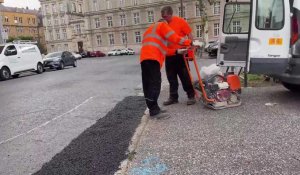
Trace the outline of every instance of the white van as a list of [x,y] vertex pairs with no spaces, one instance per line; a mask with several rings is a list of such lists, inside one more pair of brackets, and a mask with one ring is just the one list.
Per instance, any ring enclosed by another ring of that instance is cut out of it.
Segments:
[[30,71],[35,71],[40,74],[43,73],[43,62],[42,57],[40,51],[36,45],[30,44],[19,44],[9,43],[4,45],[0,45],[0,79],[2,80],[6,80],[12,77],[14,78],[18,77],[21,72]]
[[218,64],[222,66],[233,66],[246,67],[249,73],[258,74],[266,74],[278,78],[284,86],[291,90],[300,90],[300,42],[299,38],[300,26],[300,0],[239,0],[237,1],[225,3],[224,8],[224,17],[221,21],[223,25],[222,30],[220,33],[220,43],[218,57]]

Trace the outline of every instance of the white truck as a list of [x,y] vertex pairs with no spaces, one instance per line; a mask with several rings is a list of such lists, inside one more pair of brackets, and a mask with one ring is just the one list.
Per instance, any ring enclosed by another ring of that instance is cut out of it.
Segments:
[[14,78],[18,77],[20,73],[27,71],[35,71],[39,74],[43,73],[43,60],[40,51],[36,45],[32,44],[25,44],[7,43],[9,44],[0,45],[0,79],[2,80],[6,80],[12,77]]
[[278,78],[284,86],[292,91],[300,91],[300,42],[299,38],[300,26],[300,0],[242,0],[230,2],[227,0],[224,5],[223,12],[224,16],[220,23],[223,24],[222,30],[220,33],[220,41],[218,53],[217,64],[221,66],[232,66],[245,67],[248,73],[269,75]]

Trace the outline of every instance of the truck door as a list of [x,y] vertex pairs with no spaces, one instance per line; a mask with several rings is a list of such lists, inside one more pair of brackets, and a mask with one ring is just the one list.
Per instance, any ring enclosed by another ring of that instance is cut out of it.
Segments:
[[248,69],[250,73],[262,74],[275,75],[279,75],[285,72],[286,68],[288,64],[290,42],[291,30],[290,9],[289,0],[252,0],[252,5],[253,9],[251,27],[249,48]]
[[14,45],[11,45],[7,46],[4,52],[4,54],[7,59],[9,63],[9,67],[11,71],[12,72],[16,72],[21,71],[23,66],[22,61],[20,54],[21,53],[18,53],[17,49]]
[[219,52],[217,60],[217,63],[222,66],[232,66],[245,67],[247,58],[248,40],[249,33],[250,9],[250,2],[238,2],[236,3],[226,3],[223,9],[224,9],[223,15],[223,19],[221,19],[221,24],[223,24],[222,30],[220,33],[220,41]]

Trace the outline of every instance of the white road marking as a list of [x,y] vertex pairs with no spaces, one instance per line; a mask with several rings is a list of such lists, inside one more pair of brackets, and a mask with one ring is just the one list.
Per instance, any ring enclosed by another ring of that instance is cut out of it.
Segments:
[[38,129],[47,125],[51,122],[56,120],[76,110],[83,105],[95,97],[91,97],[87,99],[80,104],[68,111],[48,121],[47,121],[44,123],[28,131],[23,133],[10,138],[6,140],[1,141],[0,144],[1,145],[11,141],[22,136],[30,133]]

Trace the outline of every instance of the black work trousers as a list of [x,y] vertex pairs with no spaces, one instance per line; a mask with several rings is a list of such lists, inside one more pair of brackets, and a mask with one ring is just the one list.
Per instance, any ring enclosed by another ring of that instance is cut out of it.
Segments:
[[191,98],[195,96],[195,92],[191,81],[188,72],[188,70],[185,64],[183,55],[177,54],[178,55],[171,56],[167,56],[165,65],[166,67],[166,72],[167,76],[170,86],[170,98],[173,99],[178,99],[179,95],[178,94],[178,89],[179,85],[177,75],[180,79],[184,90],[187,94],[188,98]]
[[144,95],[146,102],[148,109],[149,107],[149,112],[151,116],[154,115],[158,114],[160,111],[160,109],[158,105],[158,98],[160,94],[161,88],[161,78],[160,65],[158,61],[150,60],[145,60],[141,62],[142,78],[143,87]]

